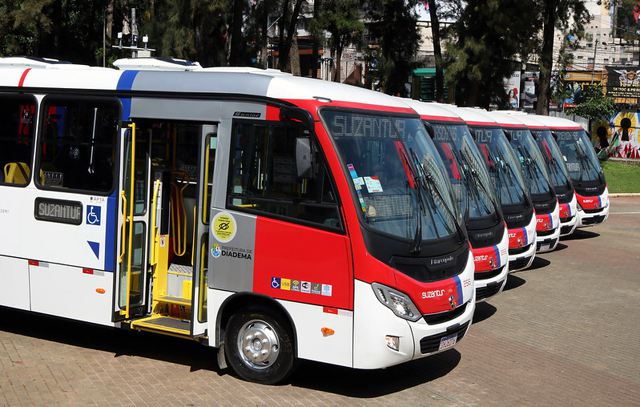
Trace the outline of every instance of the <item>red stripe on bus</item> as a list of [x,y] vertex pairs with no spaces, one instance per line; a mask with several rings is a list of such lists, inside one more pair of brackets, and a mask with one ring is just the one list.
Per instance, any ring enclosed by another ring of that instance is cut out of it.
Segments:
[[20,79],[19,82],[18,87],[23,87],[24,83],[25,80],[27,75],[30,71],[33,68],[27,68],[22,74]]

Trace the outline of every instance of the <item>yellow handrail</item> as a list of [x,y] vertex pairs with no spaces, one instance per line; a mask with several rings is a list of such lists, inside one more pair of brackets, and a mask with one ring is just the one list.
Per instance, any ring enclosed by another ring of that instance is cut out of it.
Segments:
[[128,248],[127,271],[127,287],[126,291],[127,297],[126,301],[125,318],[130,318],[130,307],[131,293],[132,271],[131,269],[133,257],[133,222],[134,204],[135,170],[135,162],[136,132],[136,126],[134,122],[128,125],[132,130],[131,133],[131,161],[129,205],[128,223],[129,227],[128,234]]
[[196,206],[194,206],[193,211],[193,215],[192,236],[192,245],[191,262],[191,266],[195,265],[194,264],[195,242],[196,244],[195,238],[196,240],[196,224],[197,220],[196,211]]
[[176,185],[172,185],[172,191],[174,196],[171,200],[171,236],[173,251],[175,255],[179,257],[184,255],[186,252],[186,242],[187,220],[186,218],[187,214],[184,204],[184,190],[188,187],[188,183],[184,181],[184,185],[180,188]]
[[157,202],[161,180],[155,180],[154,185],[153,196],[151,210],[152,210],[151,217],[151,244],[150,263],[153,267],[157,264],[156,253],[157,228],[156,220],[157,214]]
[[210,150],[211,152],[210,145],[211,142],[209,138],[209,144],[204,146],[205,149],[206,147],[205,160],[204,178],[203,185],[203,189],[202,222],[207,225],[209,224],[208,219],[208,207],[207,209],[208,201],[208,196],[209,192],[208,188],[209,176],[209,168]]
[[125,240],[124,242],[125,231],[127,220],[127,199],[124,191],[121,191],[121,197],[123,204],[122,208],[123,208],[122,218],[121,237],[122,235],[121,251],[119,257],[119,263],[122,263],[124,257],[125,251]]

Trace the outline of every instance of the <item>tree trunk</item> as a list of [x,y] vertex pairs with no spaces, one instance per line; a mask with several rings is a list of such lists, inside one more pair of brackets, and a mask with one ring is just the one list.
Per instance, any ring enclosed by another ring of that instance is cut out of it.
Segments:
[[[313,39],[312,54],[311,70],[310,75],[313,78],[317,78],[318,69],[319,63],[319,43],[318,39],[314,35]],[[315,0],[313,8],[313,18],[317,18],[320,12],[321,8],[321,0]]]
[[551,93],[550,84],[553,61],[553,49],[555,25],[557,17],[557,0],[545,0],[543,39],[543,44],[540,62],[540,76],[537,99],[536,114],[548,115],[549,109],[549,104]]
[[263,1],[263,3],[257,7],[260,7],[260,28],[261,32],[260,39],[261,43],[260,52],[259,64],[264,68],[268,67],[268,57],[269,53],[268,46],[268,15],[269,17],[268,9]]
[[286,67],[287,61],[288,58],[284,59],[284,48],[286,24],[288,18],[289,8],[289,0],[284,0],[282,6],[282,13],[278,25],[279,29],[278,48],[278,62],[277,66],[280,70],[284,71]]
[[429,9],[431,21],[431,27],[433,42],[436,74],[435,77],[435,97],[438,102],[444,102],[444,86],[443,63],[441,50],[440,37],[439,22],[437,12],[436,0],[428,0]]
[[289,54],[289,60],[290,58],[289,64],[291,69],[291,73],[296,76],[301,76],[300,60],[299,56],[297,38],[297,34],[293,36],[292,41],[291,48]]
[[335,56],[335,69],[332,81],[337,82],[341,82],[341,69],[342,67],[341,62],[342,52],[342,48],[338,47],[336,47]]
[[229,60],[229,64],[232,66],[240,66],[244,65],[242,58],[242,26],[243,22],[244,0],[233,0],[233,14],[231,38],[231,46]]
[[[289,54],[294,33],[297,33],[296,27],[301,7],[305,0],[296,0],[289,22],[287,30],[286,37],[283,43],[279,45],[280,70],[286,70],[286,66],[289,61]],[[288,1],[284,2],[288,3]],[[284,20],[284,14],[283,17]]]
[[111,41],[112,37],[113,24],[114,4],[115,0],[109,0],[106,7],[105,16],[106,39],[109,43]]

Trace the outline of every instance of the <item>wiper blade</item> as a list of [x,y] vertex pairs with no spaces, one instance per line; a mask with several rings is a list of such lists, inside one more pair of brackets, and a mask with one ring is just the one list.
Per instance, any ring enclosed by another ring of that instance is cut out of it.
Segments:
[[426,211],[426,206],[422,196],[418,188],[419,178],[414,167],[411,162],[403,145],[400,145],[398,149],[405,164],[406,168],[410,175],[415,187],[415,197],[418,204],[416,208],[416,227],[412,247],[409,254],[415,255],[419,255],[421,250],[422,236],[422,219],[423,211]]

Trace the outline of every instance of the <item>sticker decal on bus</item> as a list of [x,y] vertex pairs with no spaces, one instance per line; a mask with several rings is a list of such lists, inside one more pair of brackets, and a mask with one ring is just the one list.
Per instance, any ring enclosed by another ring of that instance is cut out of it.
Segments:
[[233,240],[235,236],[237,231],[236,222],[235,218],[228,212],[223,211],[215,214],[212,224],[212,231],[214,236],[219,242],[223,243],[227,243]]

